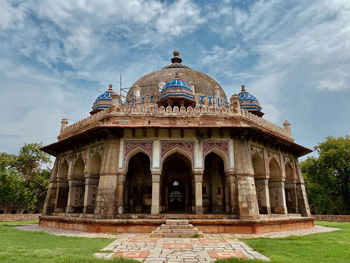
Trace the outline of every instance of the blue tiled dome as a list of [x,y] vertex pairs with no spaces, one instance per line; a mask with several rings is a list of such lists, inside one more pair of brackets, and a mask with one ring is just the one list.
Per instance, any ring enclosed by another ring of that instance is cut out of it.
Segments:
[[175,80],[177,79],[170,81],[165,84],[162,90],[162,92],[173,91],[177,90],[181,90],[186,92],[193,93],[191,86],[185,82],[181,80]]
[[112,102],[112,98],[111,96],[113,92],[112,87],[112,85],[109,85],[109,89],[102,94],[97,97],[92,107],[92,113],[106,109],[110,106]]
[[193,91],[190,85],[183,81],[179,79],[179,77],[176,73],[175,79],[168,82],[164,85],[161,91],[160,96],[160,100],[162,100],[166,98],[179,98],[181,97],[192,100],[194,99],[194,96]]
[[265,113],[260,112],[262,108],[257,98],[245,90],[244,84],[243,86],[242,84],[242,89],[238,96],[241,108],[247,110],[256,114],[259,116],[260,114],[261,116]]

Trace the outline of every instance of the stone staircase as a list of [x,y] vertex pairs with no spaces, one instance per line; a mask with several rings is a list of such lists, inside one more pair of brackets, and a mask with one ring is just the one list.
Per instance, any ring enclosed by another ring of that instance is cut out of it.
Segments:
[[150,235],[150,237],[165,238],[183,238],[200,237],[204,237],[203,233],[191,224],[189,224],[189,220],[182,220],[168,219],[170,220],[166,220],[166,223],[161,225],[161,226],[154,230]]

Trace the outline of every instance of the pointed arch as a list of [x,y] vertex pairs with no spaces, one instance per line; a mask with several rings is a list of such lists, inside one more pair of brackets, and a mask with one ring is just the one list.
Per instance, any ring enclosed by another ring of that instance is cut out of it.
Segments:
[[94,213],[95,208],[96,204],[97,191],[100,177],[101,164],[102,160],[101,156],[99,152],[97,152],[91,157],[90,162],[90,164],[88,178],[86,178],[87,182],[85,186],[84,205],[84,213],[90,214]]
[[126,213],[151,213],[152,195],[152,179],[150,167],[151,163],[149,155],[141,150],[136,153],[132,155],[128,162],[124,193],[124,208]]
[[63,212],[65,211],[67,206],[69,189],[68,180],[68,176],[69,166],[67,160],[65,159],[60,165],[58,173],[57,184],[57,198],[55,207],[55,211],[58,212]]
[[183,150],[178,148],[175,148],[165,154],[162,159],[162,170],[161,183],[162,187],[161,192],[161,206],[163,207],[163,211],[188,212],[192,212],[192,204],[194,204],[193,185],[194,183],[192,169],[192,161],[190,156]]
[[298,209],[297,198],[296,186],[296,182],[293,170],[293,167],[289,161],[285,163],[285,174],[286,178],[285,179],[285,192],[286,204],[288,213],[297,213]]
[[293,168],[290,162],[286,162],[285,167],[286,182],[295,182],[295,180],[293,172]]
[[213,151],[212,151],[206,155],[204,162],[204,169],[202,189],[203,207],[204,213],[222,213],[226,212],[226,196],[228,189],[225,183],[225,174],[224,161],[222,157]]
[[203,163],[205,163],[205,160],[208,155],[212,153],[215,154],[222,159],[224,165],[224,169],[226,172],[229,168],[229,164],[228,157],[227,153],[226,153],[217,147],[214,147],[208,151],[204,156]]
[[72,213],[82,213],[83,211],[84,204],[85,186],[85,178],[84,174],[85,170],[85,163],[81,155],[79,155],[79,156],[75,161],[73,165],[72,175],[70,179],[69,188],[69,195],[70,203],[69,212]]
[[263,159],[259,153],[255,152],[252,157],[252,160],[254,172],[254,178],[256,190],[256,194],[259,208],[259,213],[262,214],[268,214],[270,211],[270,205],[269,192],[268,179],[266,178],[266,174],[265,167]]
[[149,153],[144,149],[140,147],[136,147],[136,148],[132,150],[125,156],[124,161],[124,166],[126,171],[128,171],[128,168],[131,158],[140,153],[144,154],[149,158],[150,168],[152,165],[152,159]]
[[72,178],[77,179],[82,179],[84,178],[85,164],[83,159],[80,155],[75,161],[73,167]]
[[270,159],[269,166],[270,176],[270,180],[275,181],[281,181],[282,179],[282,177],[281,168],[279,163],[274,156]]
[[191,155],[181,148],[180,147],[176,147],[168,151],[162,156],[161,163],[161,167],[163,167],[164,163],[165,160],[172,155],[177,153],[183,156],[189,161],[191,170],[193,169],[193,159]]

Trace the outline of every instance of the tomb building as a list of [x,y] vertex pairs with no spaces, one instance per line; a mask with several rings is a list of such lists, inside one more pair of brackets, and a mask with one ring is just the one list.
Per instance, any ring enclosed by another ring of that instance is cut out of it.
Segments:
[[95,100],[89,117],[69,125],[67,119],[62,119],[58,141],[46,146],[41,149],[56,157],[40,222],[42,226],[102,232],[150,232],[169,218],[184,218],[204,232],[227,232],[256,233],[289,229],[305,228],[313,226],[302,174],[298,162],[298,158],[312,151],[294,142],[289,122],[285,121],[282,128],[263,118],[262,106],[256,97],[249,93],[243,85],[240,92],[228,98],[219,83],[207,75],[183,65],[178,51],[174,51],[170,65],[142,77],[133,84],[125,97],[113,91],[112,86]]

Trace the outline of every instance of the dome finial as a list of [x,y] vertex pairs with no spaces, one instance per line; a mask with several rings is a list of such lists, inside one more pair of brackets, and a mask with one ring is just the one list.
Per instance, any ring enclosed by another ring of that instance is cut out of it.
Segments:
[[174,56],[171,60],[172,63],[181,63],[182,61],[183,60],[179,57],[180,53],[179,50],[174,50],[173,53]]
[[247,91],[245,89],[245,85],[242,85],[241,88],[241,92]]

